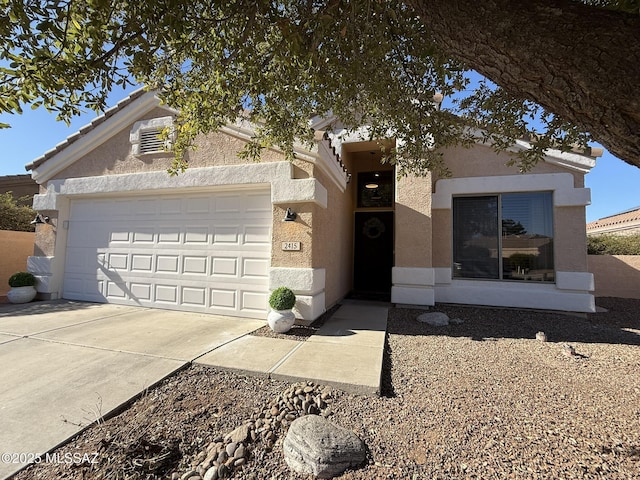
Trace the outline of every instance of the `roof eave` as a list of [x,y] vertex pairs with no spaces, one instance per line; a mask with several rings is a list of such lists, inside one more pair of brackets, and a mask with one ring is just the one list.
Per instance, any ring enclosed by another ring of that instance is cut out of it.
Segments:
[[136,121],[143,115],[157,107],[161,106],[159,101],[154,92],[146,92],[126,105],[119,108],[108,116],[107,112],[79,130],[38,159],[28,164],[25,168],[32,171],[31,176],[37,183],[42,184],[71,165],[94,149],[108,140],[130,124]]

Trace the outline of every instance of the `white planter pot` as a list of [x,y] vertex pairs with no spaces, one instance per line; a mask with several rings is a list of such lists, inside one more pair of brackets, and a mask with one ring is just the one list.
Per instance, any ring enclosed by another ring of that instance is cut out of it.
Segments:
[[37,292],[34,286],[24,286],[22,287],[12,287],[7,295],[9,302],[16,304],[23,303],[27,303],[32,301],[36,297]]
[[292,310],[271,310],[268,315],[267,319],[270,327],[274,332],[279,333],[285,333],[291,329],[295,322],[295,315]]

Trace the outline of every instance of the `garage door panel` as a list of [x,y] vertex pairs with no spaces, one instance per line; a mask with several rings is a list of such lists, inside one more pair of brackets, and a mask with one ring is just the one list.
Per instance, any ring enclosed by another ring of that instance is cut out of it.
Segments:
[[65,298],[76,300],[84,300],[96,302],[105,302],[106,298],[103,293],[104,285],[105,281],[95,278],[92,279],[81,276],[68,275],[65,279]]
[[211,274],[212,276],[229,277],[239,277],[238,258],[229,256],[230,257],[212,257],[212,269]]
[[268,296],[266,293],[259,291],[242,290],[241,293],[242,300],[241,311],[247,313],[259,313],[264,311],[264,306],[268,301]]
[[208,271],[208,257],[204,256],[197,256],[185,255],[182,259],[182,272],[187,275],[207,275]]
[[153,300],[153,288],[151,284],[147,283],[131,282],[130,285],[131,299],[136,300],[142,302],[146,301],[149,302]]
[[66,267],[65,269],[66,273],[81,273],[86,272],[89,267],[90,267],[89,256],[93,258],[94,262],[96,257],[95,251],[88,250],[85,248],[68,247],[66,257]]
[[241,234],[239,224],[234,226],[218,226],[214,227],[213,234],[213,243],[220,245],[240,245],[240,238]]
[[153,254],[133,253],[131,256],[131,272],[144,272],[151,273],[153,270]]
[[149,245],[154,243],[155,233],[153,228],[141,228],[139,227],[132,230],[132,243],[135,245],[139,244],[143,244],[145,247]]
[[182,304],[190,306],[203,307],[203,308],[207,306],[207,288],[203,287],[183,287],[181,292],[182,294]]
[[186,202],[186,211],[188,214],[197,213],[208,214],[211,210],[211,199],[207,197],[196,197],[194,198],[187,198],[185,204]]
[[166,273],[173,274],[179,274],[179,255],[156,255],[156,272],[160,274]]
[[164,198],[156,201],[160,212],[164,215],[177,215],[181,214],[182,210],[182,200],[179,198]]
[[238,310],[237,299],[237,290],[230,288],[212,288],[210,291],[210,306],[213,308],[226,310],[230,311],[234,311]]
[[219,215],[222,214],[238,214],[241,210],[241,197],[237,195],[222,194],[216,197],[214,208],[214,212]]
[[264,279],[268,278],[269,272],[270,261],[266,258],[257,258],[245,257],[242,259],[243,263],[242,274],[243,278],[257,278]]
[[[270,198],[270,194],[263,194],[249,194],[247,195],[245,204],[247,213],[254,213],[267,214],[271,216],[272,207]],[[264,215],[260,215],[261,219]]]
[[128,290],[129,290],[125,282],[115,282],[109,280],[105,282],[106,290],[105,295],[107,299],[115,299],[124,300],[131,297],[131,296],[127,294]]
[[192,244],[196,245],[207,244],[209,243],[209,229],[205,227],[191,225],[187,225],[185,229],[185,235],[184,242],[186,246]]
[[165,244],[178,245],[180,242],[181,232],[174,228],[166,228],[158,230],[157,239],[157,243],[161,245],[161,244]]
[[244,234],[244,238],[243,245],[270,245],[271,239],[270,229],[269,226],[255,225],[245,226]]
[[269,191],[204,195],[198,194],[179,197],[135,197],[115,200],[109,199],[72,201],[65,273],[64,297],[82,300],[101,301],[245,316],[261,317],[266,313],[270,259],[272,210]]
[[108,262],[107,267],[109,270],[122,271],[128,271],[129,267],[129,255],[121,253],[108,253]]
[[155,284],[155,290],[154,301],[168,305],[173,305],[178,306],[179,291],[178,286],[174,285],[166,284]]

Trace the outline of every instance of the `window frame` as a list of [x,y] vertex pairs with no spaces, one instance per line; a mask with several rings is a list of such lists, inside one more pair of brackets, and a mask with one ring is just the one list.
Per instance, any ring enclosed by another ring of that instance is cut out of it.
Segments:
[[[557,274],[555,252],[556,236],[554,190],[536,190],[534,191],[508,191],[496,193],[482,193],[454,194],[451,198],[451,259],[452,279],[457,280],[468,280],[489,281],[542,284],[556,284]],[[542,280],[524,279],[504,278],[503,230],[502,226],[503,216],[503,195],[509,195],[511,194],[548,194],[550,198],[549,204],[551,219],[552,246],[553,252],[552,256],[553,268],[553,280]],[[472,277],[456,276],[456,255],[455,257],[456,249],[455,234],[456,230],[455,199],[460,198],[481,198],[483,197],[495,197],[497,202],[496,216],[497,244],[497,268],[498,274],[497,278]]]

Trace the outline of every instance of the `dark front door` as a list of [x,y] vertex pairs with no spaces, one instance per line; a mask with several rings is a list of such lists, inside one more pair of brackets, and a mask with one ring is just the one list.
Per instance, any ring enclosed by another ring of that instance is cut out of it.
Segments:
[[355,212],[355,224],[354,281],[354,295],[383,295],[387,296],[391,293],[394,236],[393,227],[393,212]]

